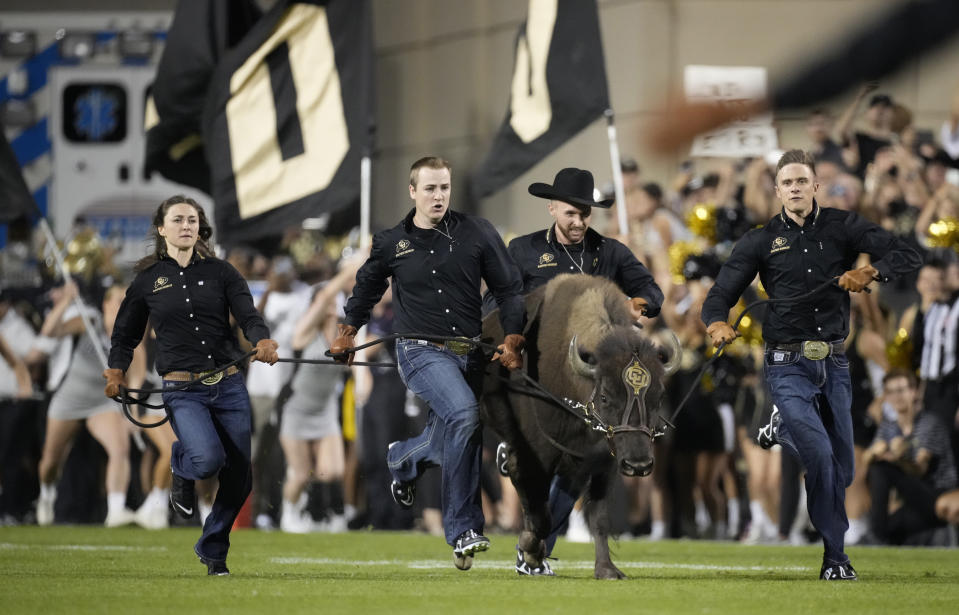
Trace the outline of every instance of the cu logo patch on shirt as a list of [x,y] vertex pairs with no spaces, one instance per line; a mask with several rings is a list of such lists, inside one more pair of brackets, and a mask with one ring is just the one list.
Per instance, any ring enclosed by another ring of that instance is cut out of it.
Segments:
[[543,253],[539,258],[538,268],[540,268],[552,266],[556,266],[554,254],[550,253]]
[[396,256],[401,256],[409,253],[414,251],[410,246],[410,242],[405,239],[399,241],[396,245]]
[[154,286],[153,292],[155,293],[159,291],[172,286],[169,282],[168,277],[161,276],[156,279]]
[[772,243],[770,254],[776,253],[782,251],[790,249],[791,246],[788,245],[788,241],[785,237],[779,236],[774,239]]

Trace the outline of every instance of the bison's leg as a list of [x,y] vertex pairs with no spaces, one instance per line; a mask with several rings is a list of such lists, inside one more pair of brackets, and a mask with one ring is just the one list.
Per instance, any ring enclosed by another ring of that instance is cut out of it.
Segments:
[[530,446],[524,442],[520,445],[511,447],[511,454],[508,462],[510,478],[517,490],[523,510],[523,529],[519,537],[518,546],[522,550],[526,563],[534,568],[539,567],[546,555],[546,547],[545,540],[551,529],[551,521],[548,509],[548,492],[551,478],[534,455],[528,452]]
[[595,473],[591,476],[588,487],[587,496],[584,506],[584,513],[591,532],[594,538],[595,554],[594,576],[598,579],[625,579],[626,575],[619,570],[611,561],[608,540],[609,531],[607,494],[608,488],[608,482],[614,471],[611,465],[606,471]]

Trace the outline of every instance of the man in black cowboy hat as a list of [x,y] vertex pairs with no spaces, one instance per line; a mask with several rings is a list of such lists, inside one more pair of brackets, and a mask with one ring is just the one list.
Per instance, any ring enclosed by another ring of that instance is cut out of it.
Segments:
[[[657,316],[662,305],[663,294],[651,274],[626,246],[614,239],[605,237],[589,227],[592,207],[610,208],[613,199],[594,201],[594,178],[589,171],[567,167],[556,174],[553,184],[533,183],[527,188],[533,196],[548,199],[547,208],[555,223],[548,228],[515,238],[509,243],[508,252],[519,267],[523,280],[523,294],[528,293],[561,273],[577,273],[604,277],[616,283],[629,299],[634,316]],[[573,492],[569,483],[556,476],[551,486],[549,504],[554,527],[558,527],[568,517],[579,494]],[[546,559],[540,568],[530,569],[519,553],[515,569],[521,574],[553,575]],[[506,476],[507,445],[503,441],[497,449],[497,467]],[[559,531],[554,530],[547,540],[547,556],[555,543]]]
[[507,250],[519,266],[523,277],[523,292],[527,293],[544,284],[560,273],[580,273],[600,276],[614,281],[630,299],[634,312],[652,317],[659,313],[664,295],[647,269],[626,246],[589,228],[592,207],[607,209],[612,205],[613,199],[597,201],[593,199],[594,185],[593,176],[589,171],[573,168],[564,168],[556,174],[553,184],[533,183],[528,188],[530,194],[548,200],[547,208],[555,223],[550,228],[512,239]]

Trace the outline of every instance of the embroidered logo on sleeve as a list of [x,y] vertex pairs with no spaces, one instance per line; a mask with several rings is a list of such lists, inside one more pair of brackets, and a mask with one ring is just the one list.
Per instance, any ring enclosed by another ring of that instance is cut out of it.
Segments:
[[539,263],[537,268],[556,266],[554,253],[543,253],[539,258]]
[[155,293],[159,291],[173,286],[169,282],[169,278],[161,276],[155,280],[153,292]]
[[788,240],[784,237],[780,236],[773,240],[771,249],[770,254],[779,252],[790,249],[792,247],[788,244]]
[[396,252],[395,256],[399,257],[414,251],[414,249],[410,247],[410,242],[405,239],[401,239],[396,245]]

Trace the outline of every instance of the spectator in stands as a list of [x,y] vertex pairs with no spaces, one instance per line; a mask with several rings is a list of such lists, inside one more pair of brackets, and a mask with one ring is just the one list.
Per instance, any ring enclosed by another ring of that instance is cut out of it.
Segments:
[[[939,416],[924,410],[918,413],[915,375],[907,370],[897,369],[889,372],[884,378],[884,398],[896,417],[883,420],[874,442],[865,453],[863,462],[867,464],[872,505],[870,517],[871,531],[882,543],[901,544],[921,531],[931,529],[941,524],[935,513],[935,502],[940,495],[956,487],[956,469],[946,429]],[[891,489],[896,490],[903,505],[890,515],[889,509]]]

